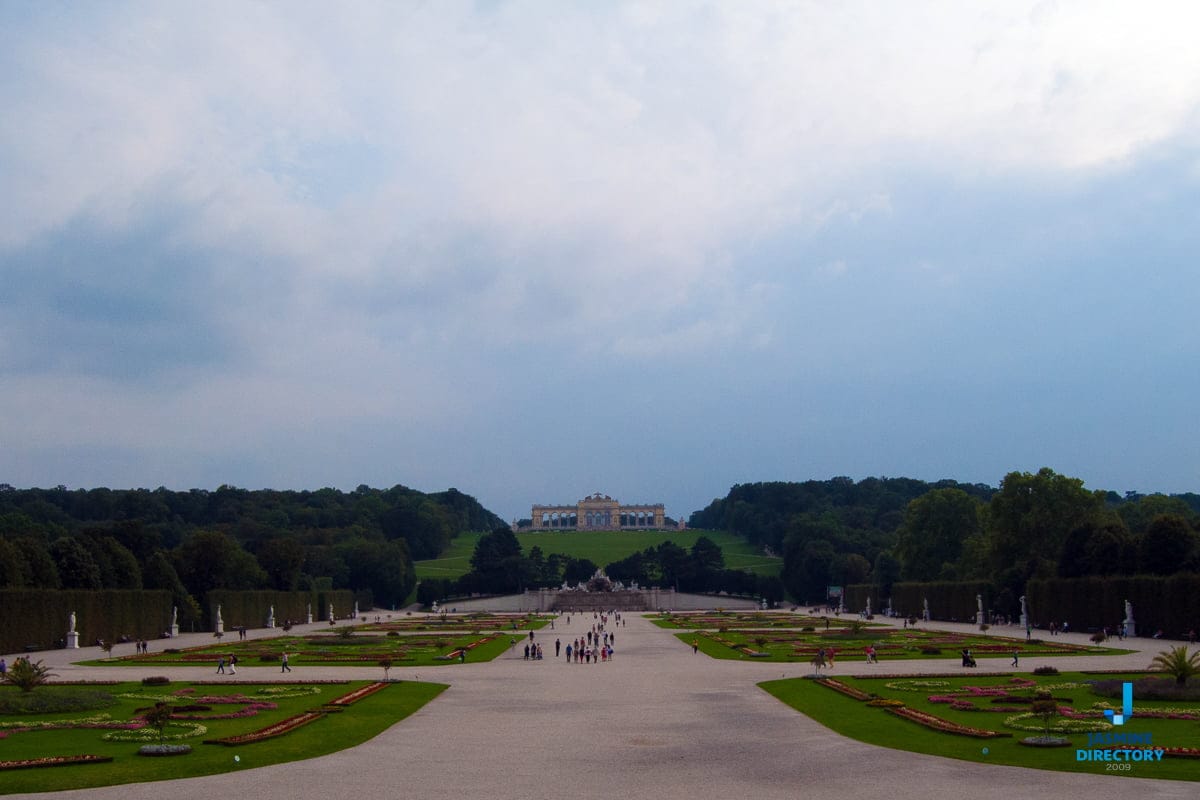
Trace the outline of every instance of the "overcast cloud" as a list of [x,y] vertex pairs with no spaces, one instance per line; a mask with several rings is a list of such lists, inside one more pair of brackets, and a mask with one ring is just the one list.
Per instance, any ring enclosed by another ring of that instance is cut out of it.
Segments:
[[1200,491],[1200,338],[1196,327],[1200,240],[1200,13],[1194,3],[1000,3],[408,3],[0,4],[0,481],[22,486],[351,488],[360,484],[462,489],[505,517],[526,516],[532,502],[572,502],[597,489],[629,502],[665,501],[669,514],[685,516],[738,482],[880,475],[997,483],[1007,471],[1049,467],[1115,491]]

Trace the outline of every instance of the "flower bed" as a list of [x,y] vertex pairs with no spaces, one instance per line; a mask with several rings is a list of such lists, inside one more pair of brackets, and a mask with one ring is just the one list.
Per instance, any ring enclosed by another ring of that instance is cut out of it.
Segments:
[[966,726],[920,711],[905,707],[899,708],[885,708],[887,712],[920,724],[932,730],[977,738],[988,738],[1011,737],[1011,734]]
[[261,741],[283,735],[316,720],[324,716],[324,712],[317,710],[310,710],[288,718],[279,722],[256,731],[240,735],[204,741],[205,744],[218,744],[228,746],[237,746]]
[[80,755],[46,757],[40,758],[4,761],[0,761],[0,770],[8,770],[32,768],[51,767],[91,763],[104,763],[113,761],[112,756],[102,756],[90,754],[78,754]]
[[871,700],[873,696],[835,679],[829,678],[819,678],[816,682],[856,700],[863,701]]
[[349,693],[330,701],[327,705],[338,707],[339,706],[348,706],[389,686],[384,682],[375,682],[362,687]]

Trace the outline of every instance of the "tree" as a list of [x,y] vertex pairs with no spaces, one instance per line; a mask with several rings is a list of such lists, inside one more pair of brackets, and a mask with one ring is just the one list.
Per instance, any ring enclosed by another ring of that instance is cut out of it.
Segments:
[[58,568],[46,544],[41,540],[31,536],[22,536],[11,541],[23,556],[28,569],[27,588],[57,589],[61,588],[62,584]]
[[98,590],[102,588],[100,569],[91,554],[79,541],[72,537],[63,537],[54,541],[50,547],[50,552],[62,582],[62,587],[66,589],[75,589]]
[[1156,655],[1151,664],[1151,669],[1165,672],[1175,678],[1176,684],[1181,686],[1185,685],[1190,678],[1200,673],[1200,650],[1190,654],[1186,645],[1163,651]]
[[29,580],[29,568],[20,549],[14,544],[3,538],[0,538],[0,588],[24,588]]
[[1132,543],[1123,521],[1118,517],[1109,516],[1105,519],[1090,520],[1072,530],[1065,539],[1058,566],[1059,577],[1075,577],[1109,575],[1130,571],[1128,553]]
[[959,488],[945,488],[932,490],[910,502],[906,508],[904,521],[898,532],[894,550],[902,565],[902,574],[905,580],[918,581],[932,581],[938,579],[945,564],[957,562],[961,556],[963,541],[980,531],[979,502]]
[[298,586],[305,555],[303,547],[295,538],[288,536],[280,536],[260,542],[256,555],[259,564],[267,574],[273,588],[282,591],[295,591]]
[[1025,579],[1038,572],[1056,569],[1068,533],[1098,515],[1103,510],[1103,495],[1087,491],[1080,480],[1059,475],[1049,468],[1043,468],[1035,475],[1014,472],[1007,475],[989,505],[989,559],[993,573],[1000,576],[1000,581],[1017,591]]
[[1169,575],[1184,569],[1196,546],[1196,535],[1186,520],[1181,515],[1165,514],[1154,518],[1140,539],[1138,546],[1138,565],[1141,572],[1160,575]]
[[257,589],[267,584],[267,576],[254,558],[242,548],[238,542],[224,532],[206,530],[193,533],[174,552],[175,565],[179,576],[194,597],[203,597],[210,591],[216,589]]

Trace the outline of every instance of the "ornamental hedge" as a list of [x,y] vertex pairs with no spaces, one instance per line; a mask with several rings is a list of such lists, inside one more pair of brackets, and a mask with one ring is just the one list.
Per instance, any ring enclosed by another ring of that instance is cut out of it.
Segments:
[[0,605],[4,621],[0,628],[0,652],[21,652],[27,649],[48,649],[65,646],[70,614],[76,613],[76,628],[81,646],[92,645],[98,639],[111,637],[156,638],[169,627],[171,618],[171,592],[161,590],[34,590],[13,589],[0,591]]

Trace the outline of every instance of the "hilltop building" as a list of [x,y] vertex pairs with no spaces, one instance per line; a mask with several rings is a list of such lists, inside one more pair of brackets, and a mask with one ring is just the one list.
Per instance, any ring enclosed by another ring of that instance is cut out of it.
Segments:
[[663,504],[623,505],[609,496],[598,492],[581,500],[573,506],[553,505],[532,505],[531,529],[617,530],[660,529],[665,528],[665,508]]

